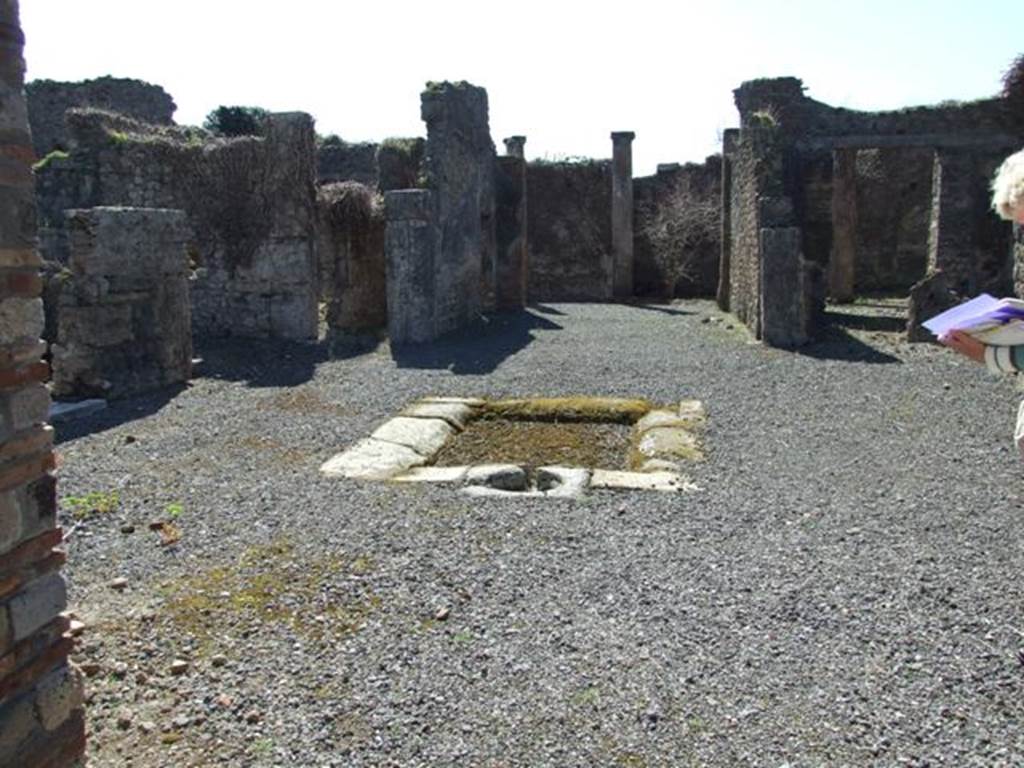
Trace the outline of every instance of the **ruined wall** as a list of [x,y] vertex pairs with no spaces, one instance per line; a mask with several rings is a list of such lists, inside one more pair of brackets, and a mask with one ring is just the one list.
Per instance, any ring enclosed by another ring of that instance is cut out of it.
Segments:
[[299,112],[269,116],[265,136],[210,140],[203,135],[170,129],[157,129],[96,111],[69,111],[68,123],[74,148],[68,159],[49,163],[40,171],[38,189],[47,259],[66,264],[69,254],[62,210],[110,206],[183,209],[186,213],[195,238],[191,253],[196,269],[191,293],[194,330],[198,333],[300,339],[317,336],[316,280],[314,256],[315,157],[312,118]]
[[[959,222],[958,237],[964,242],[952,250],[974,253],[975,263],[965,270],[979,273],[978,284],[1005,285],[1008,261],[1005,229],[999,230],[993,216],[987,216],[978,202],[986,171],[1024,140],[1024,128],[1003,99],[997,98],[879,112],[864,112],[833,107],[805,97],[801,81],[793,77],[744,82],[734,93],[742,126],[768,121],[792,141],[790,172],[797,181],[792,192],[807,259],[825,267],[838,251],[854,285],[837,284],[833,264],[833,286],[846,301],[854,291],[905,290],[924,274],[931,216],[945,211]],[[956,217],[947,194],[945,208],[931,204],[933,151],[954,152],[972,158],[963,163],[959,190],[971,198],[960,201],[974,213]],[[856,160],[840,183],[849,189],[833,189],[834,153],[851,152]],[[951,237],[957,224],[946,228]],[[843,209],[836,219],[836,205]]]
[[22,89],[24,76],[23,43],[16,0],[0,0],[0,736],[0,765],[27,768],[70,765],[84,752],[85,738],[81,674],[67,661],[73,645],[68,619],[60,614],[66,608],[66,588],[59,570],[66,556],[57,548],[63,536],[57,525],[56,478],[52,428],[46,424],[50,399],[44,383],[49,370],[41,358],[45,348],[39,339],[43,318],[38,271],[41,261],[36,250],[34,187],[30,166],[33,150]]
[[124,397],[187,381],[191,372],[192,346],[186,247],[191,235],[184,212],[164,209],[96,208],[66,212],[71,246],[70,277],[61,293],[56,342],[53,346],[53,392],[56,397],[77,396]]
[[80,82],[61,82],[49,80],[38,80],[29,83],[26,88],[29,118],[37,157],[42,157],[55,148],[70,149],[70,144],[65,125],[65,111],[70,108],[92,107],[118,113],[152,124],[171,124],[176,106],[172,98],[162,87],[133,79],[102,77]]
[[801,80],[793,76],[747,81],[734,91],[734,100],[740,115],[741,127],[746,127],[766,114],[789,135],[808,139],[846,137],[862,135],[898,137],[910,135],[954,135],[962,137],[992,136],[1021,137],[1024,130],[1003,98],[910,107],[897,110],[870,112],[834,107],[807,97]]
[[376,187],[378,182],[377,155],[378,145],[374,143],[347,143],[333,136],[318,142],[316,149],[317,183],[323,184],[347,181],[352,181],[372,187]]
[[[720,216],[721,212],[722,167],[721,156],[707,157],[703,164],[671,164],[659,166],[657,175],[634,178],[635,255],[634,276],[634,293],[639,296],[713,296],[718,286],[721,242]],[[676,276],[671,268],[676,262],[690,265],[682,275]],[[670,241],[680,246],[675,253],[666,253],[661,250]],[[667,232],[663,229],[674,221],[680,229]]]
[[529,257],[528,295],[531,301],[606,301],[613,297],[613,269],[611,247],[611,162],[594,160],[585,162],[530,162],[527,166]]
[[326,287],[321,296],[328,303],[327,322],[332,341],[347,337],[372,336],[387,324],[386,275],[384,245],[384,219],[383,202],[372,189],[353,181],[321,186],[318,191],[317,204],[318,259],[322,285]]

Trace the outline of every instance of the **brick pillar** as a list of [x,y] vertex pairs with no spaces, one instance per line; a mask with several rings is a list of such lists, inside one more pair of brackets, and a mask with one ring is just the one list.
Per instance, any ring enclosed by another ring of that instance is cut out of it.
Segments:
[[56,524],[56,486],[52,428],[46,424],[50,397],[43,383],[49,371],[41,358],[45,348],[39,339],[43,326],[39,256],[37,252],[32,146],[23,93],[24,66],[17,0],[0,0],[0,735],[0,765],[29,768],[70,765],[84,750],[84,721],[81,677],[68,661],[70,646],[67,619],[60,615],[66,605],[65,584],[59,572],[65,554],[55,548],[62,539]]
[[856,149],[838,149],[833,152],[833,175],[832,198],[833,243],[828,272],[830,297],[836,302],[845,303],[851,302],[854,298],[857,231],[858,224],[856,178]]
[[723,135],[723,147],[721,169],[721,233],[719,275],[719,280],[716,296],[716,302],[722,311],[729,311],[730,301],[730,282],[732,235],[732,161],[739,139],[739,129],[726,129]]
[[513,136],[503,139],[506,149],[506,156],[515,157],[521,159],[525,159],[524,149],[526,141],[526,136]]
[[633,206],[632,156],[631,145],[636,133],[630,132],[613,132],[611,136],[613,143],[612,178],[612,225],[613,295],[617,297],[630,297],[634,294],[633,282],[634,260]]

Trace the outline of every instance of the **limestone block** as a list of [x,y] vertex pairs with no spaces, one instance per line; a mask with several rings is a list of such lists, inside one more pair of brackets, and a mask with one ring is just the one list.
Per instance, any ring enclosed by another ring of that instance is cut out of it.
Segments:
[[344,477],[366,480],[387,480],[415,466],[423,465],[425,459],[410,448],[394,443],[377,440],[371,437],[364,439],[348,450],[331,458],[320,467],[321,474],[331,477]]
[[413,404],[402,411],[400,415],[408,417],[434,419],[441,419],[461,431],[475,415],[475,410],[464,403],[447,402],[419,402]]
[[682,466],[680,462],[672,461],[664,459],[648,459],[639,466],[638,471],[643,472],[678,472]]
[[49,422],[53,424],[68,422],[89,416],[107,408],[107,400],[94,398],[72,402],[61,402],[55,401],[50,405]]
[[468,397],[438,396],[430,396],[422,398],[420,402],[429,403],[449,403],[462,404],[472,408],[479,408],[485,405],[486,401],[480,398]]
[[445,421],[439,418],[415,418],[400,416],[390,420],[373,432],[371,437],[377,440],[389,442],[404,446],[413,450],[421,456],[428,458],[434,455],[455,433],[455,429]]
[[595,469],[591,475],[590,487],[594,488],[624,490],[648,490],[664,492],[677,492],[683,488],[684,482],[679,474],[668,472],[635,472]]
[[28,637],[43,626],[52,621],[66,608],[66,587],[63,578],[58,574],[50,574],[34,581],[9,601],[8,608],[13,636],[12,640],[15,644]]
[[68,719],[71,714],[83,706],[84,693],[81,675],[73,666],[65,665],[42,680],[37,689],[36,709],[40,722],[47,731],[55,730]]
[[680,401],[677,413],[680,418],[687,420],[705,420],[707,415],[703,404],[700,400],[692,399],[687,399]]
[[590,471],[583,468],[549,466],[538,468],[536,472],[536,483],[537,489],[545,493],[546,497],[563,498],[576,498],[582,495],[588,484],[590,476]]
[[636,457],[634,463],[638,464],[647,459],[663,459],[670,460],[674,459],[695,460],[702,458],[698,438],[693,432],[687,429],[675,427],[655,427],[648,430],[641,435],[635,447]]
[[24,298],[13,297],[0,300],[0,346],[11,346],[37,341],[42,334],[44,325],[44,314],[42,301],[37,298]]
[[517,499],[530,498],[545,498],[545,493],[536,490],[530,491],[525,490],[521,491],[513,491],[477,485],[469,485],[460,489],[461,493],[472,497],[495,498],[513,498]]
[[465,479],[468,470],[466,466],[445,467],[425,466],[423,467],[414,467],[403,473],[392,478],[393,482],[412,483],[461,484]]
[[528,480],[526,472],[522,467],[512,464],[488,464],[471,467],[467,473],[466,478],[467,485],[476,486],[484,486],[495,489],[510,491],[525,491],[528,486]]

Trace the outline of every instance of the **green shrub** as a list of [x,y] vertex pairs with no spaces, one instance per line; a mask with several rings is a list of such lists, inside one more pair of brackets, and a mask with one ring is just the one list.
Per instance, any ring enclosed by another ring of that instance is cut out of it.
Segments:
[[203,127],[215,135],[222,137],[249,136],[258,136],[263,134],[263,125],[270,112],[259,107],[245,106],[219,106],[206,116]]

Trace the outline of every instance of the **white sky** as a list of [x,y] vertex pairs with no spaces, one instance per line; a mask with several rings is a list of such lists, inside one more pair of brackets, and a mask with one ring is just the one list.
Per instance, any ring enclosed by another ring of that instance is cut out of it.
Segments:
[[77,80],[107,75],[138,78],[162,85],[176,100],[178,123],[199,123],[216,105],[257,105],[274,111],[301,110],[314,114],[319,133],[336,133],[350,141],[425,134],[419,115],[419,94],[427,80],[467,80],[488,89],[492,135],[500,152],[503,136],[525,134],[527,157],[610,156],[612,130],[635,130],[634,174],[651,174],[658,162],[697,161],[718,150],[720,131],[738,122],[730,91],[748,78],[790,75],[802,78],[810,96],[841,107],[880,109],[992,95],[998,90],[1000,74],[1023,49],[1024,1],[824,0],[770,0],[572,2],[529,0],[497,3],[480,0],[335,0],[20,0],[29,78]]

